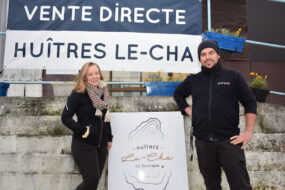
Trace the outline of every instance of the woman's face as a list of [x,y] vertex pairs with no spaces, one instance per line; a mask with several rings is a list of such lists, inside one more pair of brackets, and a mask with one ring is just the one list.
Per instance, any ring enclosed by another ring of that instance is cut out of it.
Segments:
[[99,85],[100,79],[100,73],[97,67],[98,66],[93,65],[89,67],[86,73],[86,80],[88,84],[93,86],[95,87]]

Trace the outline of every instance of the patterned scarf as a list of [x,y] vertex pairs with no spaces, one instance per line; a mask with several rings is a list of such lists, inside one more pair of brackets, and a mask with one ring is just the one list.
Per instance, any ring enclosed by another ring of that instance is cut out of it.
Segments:
[[[98,87],[94,87],[90,85],[89,84],[86,88],[89,96],[92,101],[94,109],[95,108],[96,108],[96,112],[95,115],[98,116],[102,116],[102,110],[108,109],[105,115],[105,122],[110,122],[109,103],[109,93],[106,84],[102,81],[100,80]],[[102,97],[103,95],[103,99],[101,99]]]

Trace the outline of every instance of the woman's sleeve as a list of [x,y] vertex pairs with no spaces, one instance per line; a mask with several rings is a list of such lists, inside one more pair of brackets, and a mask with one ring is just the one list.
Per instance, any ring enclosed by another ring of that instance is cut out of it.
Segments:
[[[112,142],[113,137],[112,133],[111,126],[110,122],[104,122],[104,124],[105,129],[106,127],[108,141],[111,142]],[[103,114],[103,119],[102,117],[103,121],[105,120],[106,112],[107,114],[107,109],[103,109],[105,110],[102,110]]]
[[109,142],[112,142],[113,137],[112,133],[111,126],[110,122],[105,122],[105,125],[107,133],[107,137]]
[[64,108],[61,116],[61,120],[64,125],[70,129],[75,133],[79,135],[83,135],[86,131],[86,127],[79,124],[78,123],[78,122],[73,119],[73,117],[77,110],[80,105],[80,94],[75,92],[72,92],[70,96],[68,97],[67,102]]

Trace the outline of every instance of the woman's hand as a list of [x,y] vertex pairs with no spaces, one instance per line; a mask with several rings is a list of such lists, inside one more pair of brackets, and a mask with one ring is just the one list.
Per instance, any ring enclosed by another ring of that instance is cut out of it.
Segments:
[[112,146],[112,142],[109,142],[108,140],[107,145],[107,150],[110,150]]
[[184,111],[186,112],[188,116],[192,116],[192,108],[190,107],[186,107]]

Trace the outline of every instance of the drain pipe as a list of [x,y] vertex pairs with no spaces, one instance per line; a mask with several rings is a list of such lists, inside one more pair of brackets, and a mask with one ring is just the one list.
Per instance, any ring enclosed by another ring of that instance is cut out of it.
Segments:
[[207,0],[207,17],[208,29],[209,33],[212,29],[211,22],[211,0]]

